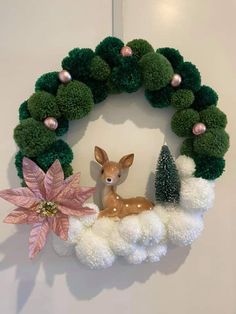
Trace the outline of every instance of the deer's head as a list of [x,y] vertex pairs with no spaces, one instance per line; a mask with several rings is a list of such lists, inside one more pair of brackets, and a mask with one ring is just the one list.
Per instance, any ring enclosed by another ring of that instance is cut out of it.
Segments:
[[110,185],[113,186],[118,184],[122,181],[123,170],[127,169],[132,165],[134,158],[134,154],[129,154],[122,157],[119,162],[109,161],[109,159],[107,153],[102,149],[96,146],[95,147],[94,153],[96,161],[102,166],[101,171],[101,179],[106,185]]

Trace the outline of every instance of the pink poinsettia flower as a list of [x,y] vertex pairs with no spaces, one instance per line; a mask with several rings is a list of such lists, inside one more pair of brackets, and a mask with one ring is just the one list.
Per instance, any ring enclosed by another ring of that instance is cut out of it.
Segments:
[[57,159],[45,174],[41,168],[31,160],[25,157],[23,160],[23,169],[24,179],[27,187],[11,189],[0,191],[0,197],[17,206],[4,220],[5,223],[16,224],[33,224],[29,239],[29,257],[33,258],[39,253],[46,243],[47,236],[50,230],[62,239],[67,240],[68,236],[69,220],[69,216],[79,216],[94,214],[94,210],[87,207],[83,207],[83,203],[94,193],[95,188],[79,186],[80,177],[79,173],[73,175],[64,180],[64,173],[60,163]]

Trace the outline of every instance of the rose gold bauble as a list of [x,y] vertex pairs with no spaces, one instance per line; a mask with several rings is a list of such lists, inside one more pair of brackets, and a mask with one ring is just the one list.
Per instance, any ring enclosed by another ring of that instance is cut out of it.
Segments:
[[58,121],[53,117],[48,117],[44,120],[44,124],[48,129],[52,130],[56,130],[58,126]]
[[201,123],[197,123],[193,126],[192,131],[194,135],[200,135],[204,133],[205,133],[206,129],[206,128],[205,124]]
[[171,85],[174,87],[177,87],[181,84],[182,80],[181,76],[178,74],[174,74],[171,81]]
[[133,53],[131,48],[128,46],[123,46],[120,52],[123,57],[127,57],[132,56]]
[[71,77],[70,73],[68,71],[64,70],[63,69],[60,73],[59,71],[59,79],[62,83],[66,83],[70,82],[72,78]]

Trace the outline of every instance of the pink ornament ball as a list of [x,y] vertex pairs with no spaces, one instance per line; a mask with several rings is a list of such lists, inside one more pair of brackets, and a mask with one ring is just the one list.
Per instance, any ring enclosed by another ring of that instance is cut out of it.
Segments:
[[44,120],[44,124],[48,129],[52,130],[56,130],[58,127],[58,121],[53,117],[48,117]]
[[121,52],[120,52],[123,57],[128,57],[132,56],[133,53],[131,48],[128,46],[123,46],[121,50]]
[[182,80],[181,76],[178,74],[174,74],[171,81],[171,85],[174,87],[177,87],[181,84]]
[[194,135],[200,135],[206,132],[206,128],[205,124],[201,123],[197,123],[193,126],[192,131]]
[[69,72],[65,70],[63,70],[59,72],[59,79],[62,83],[66,83],[70,82],[72,78]]

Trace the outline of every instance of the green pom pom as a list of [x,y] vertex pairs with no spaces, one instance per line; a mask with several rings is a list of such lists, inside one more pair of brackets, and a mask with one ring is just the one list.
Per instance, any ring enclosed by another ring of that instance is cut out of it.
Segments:
[[173,69],[170,63],[163,55],[156,53],[149,53],[145,55],[144,55],[139,62],[141,68],[143,80],[144,85],[145,89],[152,90],[158,90],[168,85],[173,75]]
[[64,173],[64,177],[65,179],[73,174],[73,169],[71,165],[69,164],[65,164],[67,165],[63,165],[62,168]]
[[181,85],[181,88],[186,89],[190,89],[194,92],[196,92],[200,89],[201,85],[201,78],[200,73],[196,67],[196,66],[189,62],[184,62],[178,67],[177,72],[178,73],[179,73],[182,79]]
[[109,76],[111,71],[109,66],[101,57],[97,56],[92,59],[90,67],[91,77],[96,80],[103,81],[103,80],[107,80]]
[[179,52],[179,51],[173,48],[172,48],[164,47],[166,48],[161,48],[157,49],[157,52],[161,54],[167,58],[171,64],[173,68],[174,69],[175,69],[181,65],[184,61],[183,57],[182,56]]
[[127,43],[127,46],[131,48],[132,50],[133,56],[135,56],[138,60],[140,59],[146,54],[150,52],[154,52],[154,50],[150,43],[143,39],[135,39]]
[[169,85],[159,90],[155,91],[153,91],[145,90],[145,96],[150,103],[154,108],[163,108],[169,106],[171,103],[171,98],[174,91],[174,89]]
[[193,138],[188,138],[184,140],[182,144],[180,149],[180,153],[181,155],[185,155],[189,157],[193,158],[195,154],[194,152],[193,143]]
[[48,72],[50,73],[43,74],[36,82],[35,87],[35,91],[45,91],[54,95],[56,95],[59,84],[60,86],[60,81],[58,77],[59,73],[60,72]]
[[59,160],[62,166],[66,165],[71,163],[73,159],[73,153],[70,147],[62,140],[58,140],[55,142],[46,150],[43,153],[39,154],[35,160],[36,162],[39,166],[41,168],[45,171],[47,171],[49,167],[53,164],[53,162],[57,159]]
[[142,79],[140,70],[139,66],[135,57],[126,57],[121,59],[119,66],[113,68],[111,76],[111,82],[120,90],[130,93],[137,91],[141,86],[142,84]]
[[14,138],[22,153],[28,157],[34,157],[41,153],[49,147],[56,140],[56,136],[55,132],[50,130],[44,126],[42,122],[34,120],[33,118],[29,118],[24,120],[15,128],[14,133]]
[[62,136],[67,133],[67,132],[69,128],[69,121],[65,119],[61,118],[60,118],[56,121],[58,121],[58,127],[55,131],[55,132],[58,137]]
[[209,106],[213,105],[217,105],[218,100],[218,96],[216,92],[210,87],[206,86],[203,85],[200,89],[195,95],[195,100],[193,106],[195,109],[199,111],[208,107]]
[[108,93],[111,94],[118,94],[122,92],[122,90],[111,81],[111,78],[109,78],[108,82],[107,80]]
[[50,117],[59,118],[61,114],[57,105],[55,96],[54,96],[47,92],[41,91],[35,93],[29,98],[28,103],[28,109],[32,117],[36,119],[37,120],[43,120],[47,117]]
[[227,123],[227,118],[225,114],[219,109],[213,105],[206,109],[199,112],[201,120],[201,122],[205,124],[208,129],[211,128],[225,128]]
[[202,155],[217,157],[219,158],[224,156],[224,155],[227,151],[229,147],[229,137],[227,133],[222,129],[209,129],[203,134],[195,137],[194,142],[194,151],[199,154]]
[[171,98],[171,104],[178,110],[186,109],[190,107],[192,104],[194,100],[194,95],[192,91],[190,90],[180,89],[176,91],[175,92]]
[[95,56],[94,52],[91,49],[85,48],[82,49],[76,48],[69,52],[69,56],[65,57],[62,62],[62,68],[68,71],[74,79],[82,81],[88,79],[90,75],[90,68],[92,60]]
[[96,47],[95,52],[98,55],[103,59],[112,67],[116,65],[121,57],[120,53],[121,49],[124,45],[124,43],[119,39],[115,37],[108,37],[99,43],[100,44]]
[[201,177],[207,180],[214,180],[221,176],[224,170],[225,166],[225,160],[222,158],[203,156],[197,156],[199,157],[194,157],[194,159],[196,166],[195,176],[197,177]]
[[22,179],[23,179],[22,161],[23,161],[24,156],[21,151],[18,151],[16,155],[15,156],[15,165],[17,172],[18,177]]
[[60,110],[64,118],[70,120],[79,119],[85,116],[90,112],[93,107],[93,98],[92,93],[89,87],[83,83],[77,81],[73,81],[65,85],[60,85],[57,95],[57,102]]
[[28,105],[27,101],[25,101],[20,105],[19,110],[19,120],[21,121],[30,117],[30,113],[28,109]]
[[199,113],[196,111],[192,109],[183,109],[185,110],[177,111],[173,116],[171,122],[171,127],[173,131],[176,135],[184,137],[185,136],[191,136],[192,134],[192,128],[200,119]]
[[90,79],[85,82],[87,86],[91,89],[93,97],[93,100],[95,104],[99,103],[107,98],[109,92],[108,91],[108,87],[106,82],[103,82],[92,79]]

